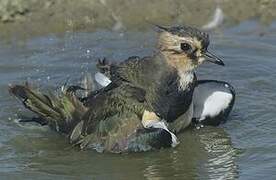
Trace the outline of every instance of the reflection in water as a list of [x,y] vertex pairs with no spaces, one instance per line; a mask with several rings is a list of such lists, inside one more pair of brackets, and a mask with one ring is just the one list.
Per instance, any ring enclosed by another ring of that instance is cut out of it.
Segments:
[[88,177],[99,179],[104,179],[110,177],[114,179],[141,179],[143,178],[151,180],[168,179],[207,179],[236,179],[238,176],[238,167],[236,164],[237,150],[232,147],[231,140],[222,128],[214,128],[206,127],[199,130],[190,129],[179,136],[181,143],[176,149],[166,149],[151,152],[131,154],[104,154],[88,151],[79,151],[75,149],[71,149],[63,137],[49,130],[45,131],[38,128],[34,134],[32,129],[25,129],[24,136],[16,136],[9,141],[9,147],[17,150],[13,155],[19,164],[17,166],[17,170],[27,173],[23,177],[27,179],[31,177],[35,174],[39,176],[46,174],[50,174],[52,178],[63,177],[77,177],[81,178]]
[[[197,167],[198,162],[206,155],[198,142],[196,137],[192,131],[188,129],[188,131],[180,135],[178,139],[182,142],[174,149],[166,149],[156,153],[158,155],[154,158],[154,162],[152,159],[147,160],[145,165],[144,176],[148,179],[154,179],[158,178],[163,179],[163,178],[168,179],[194,179],[198,176]],[[161,156],[163,158],[157,158]]]
[[230,138],[222,128],[203,127],[205,128],[198,130],[189,130],[183,134],[180,138],[182,142],[179,147],[173,150],[167,150],[170,152],[161,152],[162,159],[158,159],[157,161],[154,161],[154,158],[147,162],[148,166],[146,166],[144,172],[144,176],[148,179],[161,179],[165,177],[165,179],[200,179],[208,177],[207,179],[235,179],[239,176],[238,167],[236,161],[238,150],[233,147]]
[[198,135],[202,144],[208,155],[208,159],[207,160],[204,164],[204,168],[206,168],[207,174],[210,180],[211,179],[236,179],[238,176],[238,166],[236,165],[236,161],[238,150],[233,147],[231,141],[230,137],[226,134],[225,130],[221,128],[207,127],[205,127],[198,132]]

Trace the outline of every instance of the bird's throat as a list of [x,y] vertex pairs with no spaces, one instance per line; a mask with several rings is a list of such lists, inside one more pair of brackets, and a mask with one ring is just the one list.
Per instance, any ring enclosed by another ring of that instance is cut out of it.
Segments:
[[184,59],[188,57],[186,57],[182,55],[171,54],[170,52],[162,52],[163,55],[168,65],[177,72],[178,76],[179,86],[179,90],[185,90],[188,86],[189,84],[193,82],[194,78],[194,71],[195,67],[193,65],[189,64],[187,60]]
[[179,82],[178,90],[185,90],[187,89],[189,84],[193,82],[194,78],[194,74],[193,71],[178,71],[179,80],[177,81],[179,81],[178,84]]

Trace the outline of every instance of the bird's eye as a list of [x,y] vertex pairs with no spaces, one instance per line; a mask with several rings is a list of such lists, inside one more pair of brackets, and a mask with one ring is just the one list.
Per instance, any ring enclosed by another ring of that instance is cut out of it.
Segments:
[[191,45],[187,43],[182,43],[180,44],[181,50],[186,51],[190,51],[188,50],[192,49]]

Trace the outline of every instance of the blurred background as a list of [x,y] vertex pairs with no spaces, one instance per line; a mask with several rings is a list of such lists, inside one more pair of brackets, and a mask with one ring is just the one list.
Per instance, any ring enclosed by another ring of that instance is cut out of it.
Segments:
[[[160,180],[177,179],[257,179],[276,180],[276,174],[276,111],[276,72],[276,0],[0,0],[0,179],[73,179],[138,179]],[[153,29],[152,24],[167,25],[192,25],[210,33],[210,50],[224,60],[226,67],[221,67],[206,63],[197,70],[198,79],[212,79],[226,81],[236,88],[236,102],[227,122],[217,127],[205,127],[199,130],[189,129],[178,137],[181,142],[176,148],[144,153],[130,154],[101,154],[91,151],[79,151],[71,147],[65,138],[47,128],[34,124],[19,123],[20,117],[25,116],[34,116],[29,112],[8,93],[9,84],[28,82],[46,93],[50,90],[55,90],[65,83],[78,84],[83,75],[88,73],[93,76],[96,71],[95,65],[98,58],[106,57],[111,62],[123,61],[130,56],[137,56],[153,55],[157,33]]]
[[38,35],[50,33],[61,33],[67,31],[94,31],[100,28],[106,28],[115,30],[138,29],[144,29],[149,27],[149,22],[161,24],[188,24],[200,27],[206,24],[212,17],[217,7],[219,7],[225,16],[223,22],[225,26],[229,26],[234,25],[246,20],[254,19],[265,25],[269,25],[276,17],[276,0],[188,0],[42,0],[0,0],[0,36],[15,36],[13,35],[27,36]]

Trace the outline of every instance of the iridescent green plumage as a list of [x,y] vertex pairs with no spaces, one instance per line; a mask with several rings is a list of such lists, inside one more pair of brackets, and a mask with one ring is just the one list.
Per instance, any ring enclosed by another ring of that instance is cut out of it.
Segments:
[[59,132],[67,134],[71,132],[75,125],[79,122],[81,117],[87,110],[87,109],[78,99],[74,94],[68,91],[63,91],[58,95],[51,94],[47,95],[43,94],[39,91],[32,88],[28,84],[24,85],[19,85],[11,86],[9,90],[11,94],[12,94],[19,98],[28,109],[29,109],[45,120],[46,120],[48,125]]
[[[92,98],[89,106],[84,106],[75,93],[67,90],[64,90],[59,93],[47,95],[43,94],[38,90],[33,89],[27,85],[17,85],[10,87],[10,92],[21,100],[26,107],[47,121],[47,124],[53,129],[68,136],[68,137],[72,145],[79,146],[81,149],[92,148],[98,151],[120,152],[135,151],[142,151],[154,148],[158,148],[170,146],[170,134],[159,129],[150,129],[146,130],[141,123],[141,118],[144,110],[147,106],[144,99],[145,93],[142,89],[135,87],[128,83],[123,83],[119,85],[112,85],[115,87],[108,87],[103,90]],[[160,136],[167,138],[169,140],[162,144],[162,142],[156,142],[162,139]],[[159,140],[155,139],[159,136]]]

